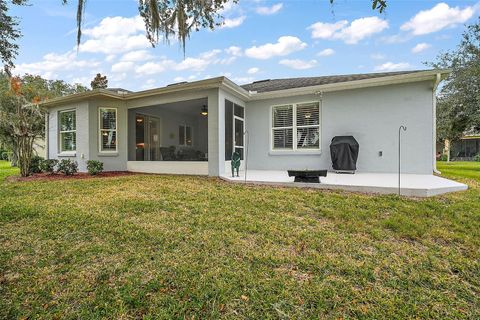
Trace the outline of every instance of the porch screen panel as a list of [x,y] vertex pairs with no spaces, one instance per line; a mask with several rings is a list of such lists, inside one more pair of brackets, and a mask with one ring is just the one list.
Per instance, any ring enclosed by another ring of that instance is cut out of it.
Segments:
[[284,106],[276,106],[272,108],[273,113],[272,126],[272,145],[273,149],[279,150],[284,149],[293,149],[293,105],[286,105]]
[[113,108],[99,108],[100,116],[100,152],[113,152],[117,151],[117,109]]
[[186,126],[185,129],[185,145],[190,146],[192,146],[192,130],[191,126]]
[[141,115],[136,115],[136,123],[135,127],[136,133],[136,161],[144,161],[145,159],[145,117]]
[[235,138],[234,143],[235,141],[235,146],[237,147],[241,146],[242,148],[244,145],[244,121],[235,118]]
[[320,124],[319,103],[314,102],[316,103],[298,104],[296,108],[297,145],[297,149],[318,149],[320,145]]
[[184,125],[180,125],[179,128],[179,145],[185,145],[185,127]]
[[225,100],[225,160],[231,160],[231,158],[233,151],[233,114],[234,116],[233,109],[233,103],[227,100]]

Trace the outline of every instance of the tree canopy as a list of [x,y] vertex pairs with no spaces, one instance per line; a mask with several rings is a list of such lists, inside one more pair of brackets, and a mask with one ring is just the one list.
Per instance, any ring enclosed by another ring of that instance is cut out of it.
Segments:
[[445,82],[438,95],[437,110],[437,132],[439,140],[455,139],[461,136],[467,131],[480,131],[480,17],[477,22],[467,27],[466,31],[462,34],[462,39],[456,49],[451,51],[442,53],[437,57],[437,61],[431,64],[434,68],[449,68],[453,71]]
[[[176,36],[185,52],[186,41],[192,32],[204,29],[214,29],[223,24],[222,11],[228,2],[237,3],[241,0],[138,0],[138,10],[145,23],[146,36],[153,47],[162,39],[168,42],[172,36]],[[7,73],[13,68],[15,59],[19,48],[16,42],[21,36],[18,18],[9,15],[9,4],[16,5],[25,5],[28,0],[0,0],[0,58]],[[82,29],[86,0],[76,0],[77,4],[76,20],[77,28],[77,46],[81,43]],[[387,0],[370,0],[372,9],[381,13],[387,8]],[[60,0],[64,5],[75,0]],[[338,0],[327,0],[332,4]]]
[[[18,53],[19,46],[16,42],[21,36],[21,33],[18,27],[19,26],[19,22],[17,18],[9,15],[8,6],[7,0],[0,0],[0,57],[4,65],[4,71],[8,73],[14,65],[13,61],[14,61]],[[15,5],[21,5],[25,4],[26,0],[11,0],[11,3]]]
[[43,138],[45,133],[44,131],[45,119],[43,110],[37,106],[40,101],[74,93],[88,91],[86,87],[77,84],[73,85],[67,83],[61,80],[46,80],[39,76],[29,75],[11,78],[6,73],[0,73],[0,142],[13,152],[14,156],[14,160],[18,158],[20,163],[22,175],[28,174],[29,164],[35,139]]
[[93,80],[91,82],[91,88],[94,89],[106,89],[108,86],[108,81],[107,76],[103,76],[99,73],[97,73],[97,74]]

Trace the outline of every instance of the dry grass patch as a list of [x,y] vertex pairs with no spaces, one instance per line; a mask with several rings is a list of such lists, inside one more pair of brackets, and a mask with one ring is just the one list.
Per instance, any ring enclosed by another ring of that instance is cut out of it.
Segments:
[[12,183],[0,181],[0,318],[108,318],[112,319],[231,318],[397,318],[479,318],[480,256],[480,190],[477,179],[458,177],[472,187],[466,192],[428,199],[412,199],[338,192],[230,184],[216,179],[197,177],[134,175],[113,178]]

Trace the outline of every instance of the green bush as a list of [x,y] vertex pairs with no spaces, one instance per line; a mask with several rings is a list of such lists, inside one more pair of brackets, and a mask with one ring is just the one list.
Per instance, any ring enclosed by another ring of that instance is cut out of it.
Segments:
[[9,152],[6,150],[0,150],[0,160],[9,160]]
[[90,175],[96,175],[103,172],[103,162],[95,160],[88,160],[87,163],[87,170]]
[[41,172],[40,165],[40,164],[43,160],[43,158],[39,156],[33,156],[30,163],[29,169],[29,173],[32,174],[39,173]]
[[76,161],[73,161],[69,159],[63,159],[59,161],[57,167],[57,172],[62,173],[68,176],[68,175],[72,175],[78,172],[78,165]]
[[40,162],[40,168],[42,172],[53,174],[55,171],[55,167],[57,166],[58,162],[58,160],[54,159],[46,159]]
[[8,160],[8,151],[6,149],[0,148],[0,160]]
[[480,153],[479,153],[474,157],[474,161],[480,162]]
[[442,154],[441,156],[440,154],[439,161],[447,161],[448,159],[448,158],[446,154]]

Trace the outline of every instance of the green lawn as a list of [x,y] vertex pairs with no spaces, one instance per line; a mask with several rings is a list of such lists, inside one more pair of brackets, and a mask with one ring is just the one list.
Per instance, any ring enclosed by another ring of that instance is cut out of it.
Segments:
[[[222,318],[259,319],[340,318],[403,319],[407,318],[480,319],[480,164],[453,163],[439,167],[448,176],[469,184],[468,191],[427,199],[414,199],[325,191],[240,185],[209,178],[151,175],[136,175],[113,178],[40,182],[0,182],[0,319],[30,318],[69,319],[139,319],[199,319]],[[0,177],[16,173],[2,163]]]

